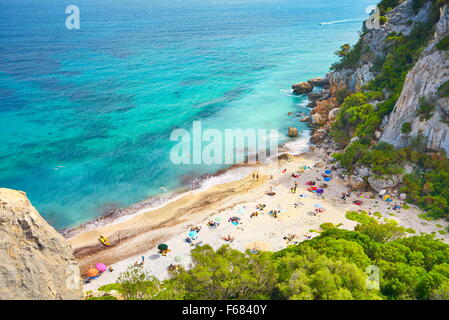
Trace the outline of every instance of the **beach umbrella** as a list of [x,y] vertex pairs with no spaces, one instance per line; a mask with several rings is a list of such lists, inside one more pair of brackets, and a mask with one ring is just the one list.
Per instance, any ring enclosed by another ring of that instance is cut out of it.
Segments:
[[198,235],[197,231],[190,231],[188,235],[189,237],[193,238],[198,236]]
[[159,244],[157,248],[160,250],[167,250],[168,249],[168,245],[166,244]]
[[322,208],[324,207],[320,204],[318,203],[314,205],[316,208]]
[[333,172],[330,170],[325,170],[325,174],[330,174]]
[[97,276],[99,272],[98,270],[94,268],[90,268],[86,273],[88,277],[93,277]]
[[97,263],[96,262],[95,267],[99,272],[105,272],[107,270],[107,266],[105,264],[101,263]]
[[220,217],[218,217],[214,219],[216,220],[214,221],[220,222],[222,219]]
[[182,256],[179,255],[174,258],[175,262],[179,262],[178,263],[182,262]]
[[331,181],[331,178],[327,177],[326,178],[325,176],[324,181]]

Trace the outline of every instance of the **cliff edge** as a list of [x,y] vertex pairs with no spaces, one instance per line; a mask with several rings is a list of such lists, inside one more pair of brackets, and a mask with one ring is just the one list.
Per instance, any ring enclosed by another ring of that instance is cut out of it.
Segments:
[[28,300],[81,299],[83,295],[78,265],[73,255],[72,249],[62,236],[45,221],[31,204],[24,192],[0,188],[0,300]]

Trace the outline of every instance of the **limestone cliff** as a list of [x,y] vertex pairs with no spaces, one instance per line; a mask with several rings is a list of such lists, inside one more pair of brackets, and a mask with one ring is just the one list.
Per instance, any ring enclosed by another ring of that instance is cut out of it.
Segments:
[[52,299],[79,299],[83,297],[78,266],[73,254],[72,249],[62,236],[45,221],[31,204],[23,192],[0,188],[0,299],[31,299],[35,300]]
[[[449,9],[447,5],[441,8],[441,16],[439,22],[437,23],[435,35],[412,70],[407,75],[401,95],[397,102],[393,111],[389,116],[387,122],[380,140],[394,145],[398,147],[402,147],[407,145],[411,137],[415,136],[421,131],[427,139],[428,148],[433,150],[444,149],[449,153],[449,128],[448,124],[449,108],[449,97],[439,97],[437,92],[440,86],[449,80],[449,51],[436,50],[435,46],[445,35],[449,34]],[[428,120],[418,116],[418,109],[423,100],[428,102],[436,108],[432,115]],[[408,123],[412,126],[410,133],[402,133],[401,128],[404,123]]]
[[409,0],[404,2],[389,12],[385,16],[389,21],[383,25],[376,26],[376,28],[368,29],[365,26],[365,31],[361,36],[360,42],[362,47],[362,52],[358,66],[355,70],[349,69],[345,69],[333,72],[328,75],[331,85],[331,93],[334,94],[339,90],[346,88],[353,92],[359,91],[362,87],[376,76],[371,70],[377,59],[381,59],[385,57],[386,53],[385,40],[391,32],[401,33],[405,35],[409,35],[416,24],[421,22],[425,23],[428,16],[431,3],[426,3],[420,11],[416,15],[412,6],[413,1]]
[[[449,155],[449,98],[439,95],[438,91],[441,86],[449,80],[449,52],[445,50],[439,50],[435,47],[443,38],[449,34],[449,3],[439,7],[438,20],[434,28],[435,32],[431,40],[427,42],[414,65],[407,74],[400,96],[396,103],[392,112],[383,119],[382,124],[376,133],[376,138],[389,143],[398,148],[405,146],[421,132],[427,139],[427,147],[432,150],[445,149]],[[419,24],[428,24],[435,14],[430,0],[426,2],[417,11],[414,7],[414,0],[406,0],[385,14],[385,22],[381,24],[374,24],[369,19],[365,22],[358,46],[359,57],[356,63],[350,67],[341,68],[328,74],[329,88],[330,98],[337,97],[339,92],[356,92],[377,76],[376,64],[385,60],[388,54],[388,37],[393,34],[410,35],[413,29]],[[312,121],[316,134],[312,135],[312,141],[316,143],[323,141],[325,137],[322,132],[327,129],[334,118],[336,118],[319,111],[315,110],[311,114],[318,112],[322,121]],[[424,101],[433,110],[424,117],[420,114],[419,110]],[[385,98],[392,94],[384,89]],[[314,102],[310,104],[316,108],[320,105]],[[408,130],[401,130],[406,122]],[[334,111],[338,112],[338,106],[334,106]],[[324,125],[320,129],[316,125]],[[332,102],[328,97],[328,102]]]

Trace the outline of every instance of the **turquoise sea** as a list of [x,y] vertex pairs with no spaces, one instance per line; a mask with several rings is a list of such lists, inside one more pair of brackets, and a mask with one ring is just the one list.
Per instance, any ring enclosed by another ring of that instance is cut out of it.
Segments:
[[[0,0],[0,186],[25,191],[32,202],[49,223],[58,229],[76,226],[101,215],[112,208],[125,207],[161,192],[161,185],[171,191],[185,185],[188,178],[214,172],[225,167],[216,165],[175,166],[169,160],[169,153],[174,143],[168,139],[174,128],[190,129],[194,120],[201,120],[205,128],[274,128],[285,134],[288,127],[294,125],[303,130],[308,130],[296,117],[287,116],[289,112],[309,111],[305,106],[305,97],[293,97],[290,92],[290,84],[325,74],[336,59],[334,52],[344,43],[354,44],[366,16],[365,8],[375,3],[371,0],[213,1],[189,1],[137,0],[42,0]],[[76,5],[80,8],[81,30],[66,30],[67,5]]]

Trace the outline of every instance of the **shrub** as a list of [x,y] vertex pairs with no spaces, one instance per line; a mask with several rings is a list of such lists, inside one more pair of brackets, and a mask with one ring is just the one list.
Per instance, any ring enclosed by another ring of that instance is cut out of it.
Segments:
[[363,143],[364,142],[359,141],[355,141],[349,146],[346,149],[343,153],[337,153],[332,156],[340,163],[340,164],[346,171],[352,173],[356,165],[361,158],[368,150],[368,146]]
[[446,35],[446,36],[442,38],[438,44],[436,46],[437,49],[440,50],[449,50],[449,35]]
[[440,97],[449,97],[449,81],[444,82],[439,88],[437,92]]
[[388,22],[388,18],[385,16],[380,16],[379,19],[380,25],[383,25],[387,23]]
[[401,133],[405,134],[409,134],[412,130],[411,124],[407,122],[406,122],[402,124],[401,129]]
[[344,102],[345,98],[349,96],[350,95],[350,91],[346,88],[345,88],[338,90],[335,95],[336,99],[338,104],[342,104]]
[[413,0],[412,6],[415,14],[417,14],[427,0]]
[[382,0],[378,5],[381,15],[383,15],[387,13],[397,6],[404,1],[402,0]]
[[342,59],[338,62],[333,64],[330,69],[333,71],[338,71],[344,69],[349,69],[353,70],[357,68],[362,54],[362,48],[363,46],[361,37],[358,42],[352,47],[348,44],[343,45],[335,54]]
[[376,219],[373,217],[369,216],[367,212],[365,211],[361,211],[360,213],[353,211],[348,211],[345,215],[346,218],[350,220],[352,220],[358,222],[362,224],[376,224],[378,223]]
[[426,100],[425,97],[420,97],[419,102],[421,103],[420,104],[417,110],[417,115],[419,116],[421,121],[428,120],[432,117],[433,113],[435,110],[435,106]]

